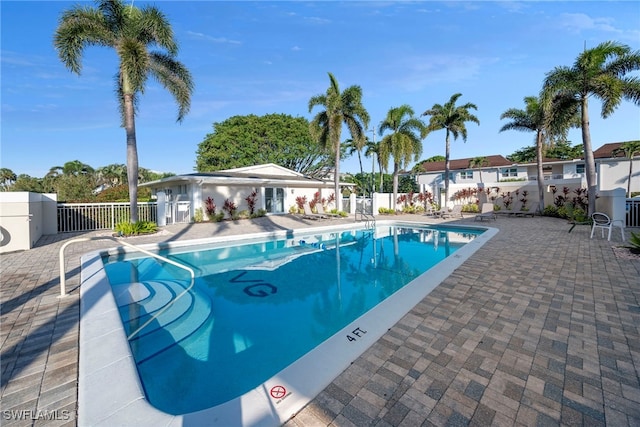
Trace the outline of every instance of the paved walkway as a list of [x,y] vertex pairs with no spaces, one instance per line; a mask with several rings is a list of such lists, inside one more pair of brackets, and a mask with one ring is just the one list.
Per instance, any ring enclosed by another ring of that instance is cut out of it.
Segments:
[[[297,415],[287,423],[287,427],[307,426],[526,425],[640,425],[640,259],[621,249],[619,232],[609,242],[600,238],[589,239],[589,227],[578,226],[569,234],[566,221],[549,218],[502,218],[490,223],[501,231],[414,308]],[[58,250],[69,238],[101,235],[95,232],[81,235],[44,236],[32,251],[0,255],[1,334],[0,339],[2,425],[76,425],[79,313],[78,292],[80,256],[88,251],[115,246],[112,241],[93,241],[74,244],[66,249],[67,286],[71,293],[67,298],[59,298]],[[169,226],[157,235],[129,239],[135,244],[313,226],[319,223],[286,216],[230,223]],[[409,216],[400,219],[421,220],[425,217]],[[455,220],[472,225],[472,219]]]

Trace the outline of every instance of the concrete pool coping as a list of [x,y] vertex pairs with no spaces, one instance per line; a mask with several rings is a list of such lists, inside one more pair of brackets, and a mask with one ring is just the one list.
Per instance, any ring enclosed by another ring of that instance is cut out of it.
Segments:
[[[382,302],[377,308],[384,309],[385,316],[376,316],[375,310],[370,310],[321,345],[257,388],[241,397],[216,407],[180,416],[168,415],[152,407],[146,400],[122,325],[115,301],[102,267],[102,256],[109,251],[102,250],[89,253],[82,257],[81,282],[79,383],[78,388],[78,425],[135,425],[139,426],[178,425],[251,425],[268,426],[283,424],[300,410],[413,307],[499,231],[495,228],[465,224],[459,225],[447,223],[446,228],[481,229],[486,231]],[[238,240],[278,237],[288,237],[315,232],[354,229],[354,222],[342,225],[304,228],[293,230],[264,232],[241,236]],[[140,245],[148,250],[230,241],[228,237],[219,237],[169,243]],[[368,332],[359,339],[345,347],[345,334],[361,327]],[[378,221],[378,225],[439,226],[418,221]],[[282,387],[287,391],[282,398],[276,400],[268,394],[273,387]],[[341,352],[341,361],[327,365],[327,354],[335,354]],[[309,369],[310,366],[323,366],[323,369]],[[301,385],[299,378],[305,378]]]

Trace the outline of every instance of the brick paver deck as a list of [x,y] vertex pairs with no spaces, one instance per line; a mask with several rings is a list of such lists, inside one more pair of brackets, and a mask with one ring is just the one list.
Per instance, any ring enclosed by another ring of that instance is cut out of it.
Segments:
[[[301,426],[534,425],[608,425],[613,426],[640,425],[640,260],[616,248],[623,245],[617,232],[610,242],[600,238],[589,239],[589,227],[578,226],[569,234],[567,222],[550,218],[502,218],[487,224],[501,231],[414,308],[287,424],[291,427]],[[1,347],[1,425],[76,425],[79,309],[78,297],[79,257],[88,251],[115,246],[110,240],[72,244],[66,252],[68,298],[59,298],[58,250],[65,241],[78,235],[44,236],[32,251],[0,255]],[[286,216],[231,223],[168,226],[158,235],[132,238],[134,244],[313,226],[319,223]],[[398,219],[425,220],[417,215]],[[454,222],[473,223],[470,218]]]

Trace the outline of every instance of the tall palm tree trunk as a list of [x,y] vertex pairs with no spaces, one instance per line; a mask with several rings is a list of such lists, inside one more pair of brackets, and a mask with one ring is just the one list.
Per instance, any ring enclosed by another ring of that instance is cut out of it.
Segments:
[[133,98],[133,94],[124,94],[124,101],[125,126],[127,145],[127,169],[130,205],[130,220],[133,224],[138,221],[137,199],[138,187],[138,160],[137,145],[135,127],[135,120]]
[[585,160],[585,169],[588,191],[588,216],[595,212],[596,192],[596,176],[594,155],[591,144],[588,108],[588,97],[583,95],[581,112],[582,110],[581,124],[583,145]]
[[629,171],[627,187],[627,198],[631,198],[631,183],[633,167],[633,154],[631,151],[629,154]]
[[450,158],[450,133],[447,128],[446,135],[445,160],[445,198],[444,207],[448,206],[449,196],[449,180]]
[[398,181],[399,166],[398,162],[394,161],[393,182],[393,199],[392,203],[393,209],[395,212],[397,207]]
[[336,161],[334,169],[335,173],[334,180],[334,188],[336,208],[339,212],[342,208],[342,198],[339,190],[340,170],[340,147],[339,134],[335,145],[336,155],[335,157]]
[[539,198],[539,202],[538,206],[540,210],[540,213],[544,212],[545,205],[544,202],[544,195],[545,187],[544,182],[543,159],[543,141],[544,135],[542,131],[538,129],[536,137],[536,147],[537,169],[537,175]]

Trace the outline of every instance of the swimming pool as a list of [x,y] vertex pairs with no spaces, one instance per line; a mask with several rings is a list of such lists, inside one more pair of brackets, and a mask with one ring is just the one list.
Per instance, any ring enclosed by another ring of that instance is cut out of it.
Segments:
[[[180,273],[133,254],[96,254],[83,261],[82,299],[79,416],[81,425],[112,424],[137,418],[136,425],[191,422],[212,425],[278,425],[300,409],[425,296],[492,234],[491,229],[448,227],[433,228],[410,223],[380,223],[376,230],[357,229],[352,225],[335,229],[320,228],[249,236],[221,245],[220,241],[180,243],[160,253],[197,270],[197,280],[188,302],[177,304],[195,320],[172,328],[172,319],[156,319],[165,328],[148,327],[127,343],[126,336],[162,305],[161,300],[180,293],[185,285]],[[100,393],[85,384],[106,382],[112,385],[101,388],[119,402],[96,413]],[[97,347],[106,342],[118,349],[110,363]],[[126,380],[130,388],[116,395],[111,388]],[[113,292],[104,276],[108,272]],[[93,358],[102,363],[82,363]],[[131,414],[121,415],[123,405]],[[132,286],[131,271],[136,277]]]

